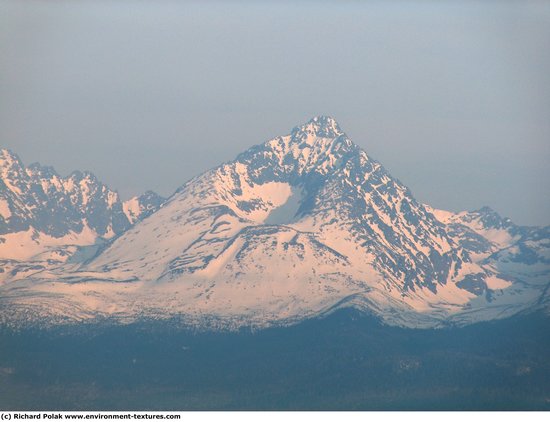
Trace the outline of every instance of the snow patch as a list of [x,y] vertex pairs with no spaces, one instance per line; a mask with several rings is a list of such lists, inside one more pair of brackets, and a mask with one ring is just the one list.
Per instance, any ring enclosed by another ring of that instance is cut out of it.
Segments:
[[141,209],[138,197],[134,197],[129,200],[123,202],[123,211],[127,218],[130,223],[134,224],[137,219],[138,219],[141,212]]
[[291,187],[291,191],[285,202],[272,210],[264,221],[264,224],[271,224],[275,225],[284,224],[289,224],[296,221],[298,211],[304,196],[303,190],[297,187]]
[[80,233],[71,232],[64,236],[56,238],[43,233],[38,232],[31,227],[26,231],[6,234],[0,236],[4,241],[0,243],[0,259],[9,259],[30,261],[37,255],[41,254],[49,248],[55,246],[80,245],[89,245],[94,243],[98,237],[96,232],[85,225],[83,229]]
[[451,219],[451,218],[456,215],[452,212],[444,210],[436,209],[424,204],[424,207],[431,213],[432,213],[437,220],[445,224],[448,224]]
[[488,288],[492,290],[504,289],[510,287],[512,284],[512,282],[505,280],[499,278],[494,276],[490,276],[485,279],[485,282]]
[[0,216],[1,216],[6,220],[11,217],[12,214],[8,203],[5,199],[0,199]]

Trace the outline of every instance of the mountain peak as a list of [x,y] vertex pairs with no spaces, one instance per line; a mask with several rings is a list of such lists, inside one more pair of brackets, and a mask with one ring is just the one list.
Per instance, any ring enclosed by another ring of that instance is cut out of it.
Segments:
[[0,149],[0,165],[1,167],[12,164],[12,163],[16,162],[20,164],[21,165],[20,159],[17,154],[6,148],[2,148],[4,149]]
[[131,215],[125,215],[125,204],[119,198],[117,193],[106,186],[90,171],[75,171],[66,177],[61,177],[53,167],[34,163],[24,166],[17,154],[7,149],[0,149],[0,235],[8,235],[27,231],[31,229],[48,236],[44,243],[34,242],[32,247],[15,242],[7,245],[5,239],[0,239],[0,244],[4,244],[0,250],[0,254],[7,250],[8,255],[0,256],[0,260],[8,256],[14,257],[14,248],[22,251],[22,255],[51,246],[59,239],[71,235],[71,241],[82,242],[87,245],[93,243],[98,236],[108,238],[123,232],[136,222],[159,208],[165,199],[150,191],[136,199],[136,211]]
[[344,134],[340,127],[335,119],[329,116],[315,116],[306,123],[293,129],[292,134],[295,135],[301,134],[306,135],[312,135],[318,138],[335,138]]
[[337,123],[336,119],[331,116],[321,115],[317,115],[319,116],[315,116],[308,121],[308,124],[314,124],[327,126],[338,127],[338,123]]
[[0,157],[4,158],[9,157],[16,157],[17,155],[9,149],[7,148],[0,148]]
[[472,212],[475,212],[481,214],[496,214],[496,211],[495,211],[490,207],[486,205]]
[[[13,255],[14,245],[21,245],[31,262],[43,262],[65,238],[75,246],[73,233],[85,245],[112,238],[83,263],[75,252],[60,251],[75,260],[33,265],[37,272],[18,275],[26,280],[22,288],[11,280],[0,287],[1,304],[12,303],[23,319],[44,317],[80,321],[89,318],[173,318],[231,326],[265,326],[319,316],[343,306],[354,306],[397,325],[436,326],[501,317],[529,308],[542,292],[550,270],[546,258],[547,232],[527,231],[502,218],[488,208],[456,214],[430,211],[416,201],[409,190],[348,138],[333,118],[319,115],[288,133],[247,149],[234,160],[207,171],[183,184],[167,201],[150,192],[123,202],[115,192],[80,172],[66,178],[43,180],[25,171],[20,184],[15,170],[1,168],[7,188],[0,192],[0,250]],[[8,236],[32,229],[45,237],[38,246],[32,233],[23,245],[20,236]]]
[[51,166],[44,166],[39,163],[40,162],[35,162],[30,164],[27,168],[29,172],[43,178],[50,178],[58,175],[54,168]]
[[501,229],[506,229],[514,226],[510,218],[501,216],[500,214],[488,206],[483,206],[482,208],[472,211],[467,214],[466,220],[478,219],[481,224],[486,228]]

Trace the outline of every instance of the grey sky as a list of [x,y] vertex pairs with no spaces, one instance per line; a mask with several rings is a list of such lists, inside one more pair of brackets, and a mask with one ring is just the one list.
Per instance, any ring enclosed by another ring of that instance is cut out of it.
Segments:
[[35,161],[54,166],[63,176],[74,169],[89,169],[126,198],[149,188],[167,196],[189,178],[238,154],[246,148],[281,134],[319,114],[334,116],[350,137],[411,189],[418,199],[437,207],[456,211],[488,205],[521,224],[550,224],[550,2],[283,2],[176,2],[0,1],[0,145],[16,151],[27,165]]

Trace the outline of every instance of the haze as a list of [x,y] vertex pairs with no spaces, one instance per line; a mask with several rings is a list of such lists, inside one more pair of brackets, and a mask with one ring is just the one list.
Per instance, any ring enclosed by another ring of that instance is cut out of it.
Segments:
[[54,166],[63,176],[75,169],[90,170],[126,198],[150,189],[167,196],[192,176],[232,158],[250,146],[287,132],[318,114],[334,116],[350,137],[409,187],[418,200],[440,208],[456,211],[488,205],[521,225],[550,224],[550,3],[546,2],[253,2],[181,2],[1,1],[0,6],[0,146],[14,150],[26,164],[36,161]]

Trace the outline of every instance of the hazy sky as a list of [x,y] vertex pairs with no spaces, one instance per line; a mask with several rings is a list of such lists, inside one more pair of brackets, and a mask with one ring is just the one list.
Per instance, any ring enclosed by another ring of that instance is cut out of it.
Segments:
[[22,1],[0,1],[0,145],[18,153],[26,165],[36,161],[54,166],[63,176],[75,169],[90,170],[125,198],[151,188],[167,196],[190,177],[233,157],[248,147],[277,136],[319,114],[334,116],[350,137],[411,189],[419,201],[455,211],[488,205],[521,224],[550,224],[550,2],[435,2],[254,2]]

